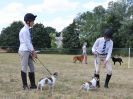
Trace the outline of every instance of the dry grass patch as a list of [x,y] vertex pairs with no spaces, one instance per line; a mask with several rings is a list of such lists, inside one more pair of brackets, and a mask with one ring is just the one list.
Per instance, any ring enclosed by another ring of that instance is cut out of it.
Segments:
[[[93,56],[88,56],[88,64],[73,63],[72,60],[74,55],[65,55],[45,54],[38,54],[39,58],[50,71],[55,72],[59,72],[59,77],[56,84],[54,92],[54,95],[51,97],[48,96],[48,88],[47,88],[42,92],[37,92],[34,90],[26,91],[22,90],[22,86],[20,74],[21,66],[20,67],[19,55],[14,53],[15,54],[9,53],[0,53],[0,99],[133,99],[133,93],[132,95],[133,89],[133,81],[132,77],[133,73],[133,69],[128,69],[127,66],[127,60],[126,56],[123,60],[125,62],[120,67],[118,63],[114,66],[113,67],[113,75],[110,82],[109,89],[106,89],[103,87],[106,73],[104,69],[101,66],[101,86],[99,89],[90,91],[88,93],[83,91],[80,94],[78,91],[80,87],[80,86],[84,81],[92,79],[93,73],[94,71]],[[44,76],[47,76],[47,72],[42,65],[38,62],[34,65],[36,65],[36,81],[37,83],[39,79]]]

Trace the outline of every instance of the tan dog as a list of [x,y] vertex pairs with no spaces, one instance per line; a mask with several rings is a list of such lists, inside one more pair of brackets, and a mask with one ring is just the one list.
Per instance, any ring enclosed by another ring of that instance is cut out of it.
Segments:
[[82,55],[78,56],[74,56],[73,58],[73,62],[76,63],[78,60],[81,64],[84,58],[84,56]]

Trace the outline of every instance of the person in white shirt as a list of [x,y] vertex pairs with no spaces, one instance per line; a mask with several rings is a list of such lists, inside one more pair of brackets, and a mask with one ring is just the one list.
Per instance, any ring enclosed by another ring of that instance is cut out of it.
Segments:
[[[19,34],[19,38],[20,44],[18,53],[19,53],[21,60],[21,65],[22,67],[21,71],[21,75],[23,86],[24,91],[26,89],[36,89],[37,87],[35,83],[35,70],[33,62],[34,57],[35,58],[37,58],[37,55],[34,48],[32,44],[32,33],[31,28],[34,24],[34,21],[37,16],[32,14],[33,13],[27,13],[26,15],[25,13],[24,19],[25,23],[24,27],[20,30]],[[28,73],[29,75],[30,83],[30,87],[28,86],[27,81],[27,69],[29,65],[30,72]]]
[[82,54],[84,57],[83,61],[86,65],[87,63],[87,47],[86,49],[87,43],[85,41],[82,47],[82,51],[84,52]]
[[[104,66],[106,69],[107,73],[105,82],[104,87],[107,88],[108,88],[108,84],[111,78],[112,74],[112,66],[110,62],[110,58],[112,53],[113,46],[113,42],[112,39],[111,41],[113,32],[112,28],[108,28],[110,29],[106,29],[104,33],[104,37],[101,37],[96,40],[92,48],[92,53],[94,54],[95,58],[95,63],[94,61],[95,65],[95,71],[94,76],[98,78],[99,80],[100,78],[99,74],[100,72],[100,62],[103,62]],[[100,81],[101,80],[97,81],[97,87],[100,87]]]

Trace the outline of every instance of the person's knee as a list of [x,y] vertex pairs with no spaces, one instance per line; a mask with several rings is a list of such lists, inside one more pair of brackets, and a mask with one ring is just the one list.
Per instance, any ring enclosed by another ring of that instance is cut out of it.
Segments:
[[107,74],[110,75],[112,74],[112,66],[111,65],[107,65],[107,69],[106,67],[107,71]]
[[35,70],[34,66],[29,66],[30,68],[30,72],[35,72]]
[[112,70],[108,70],[107,73],[108,75],[112,75]]
[[22,71],[26,73],[27,73],[27,69],[24,67],[22,67]]
[[34,69],[30,69],[30,72],[35,72],[35,70]]

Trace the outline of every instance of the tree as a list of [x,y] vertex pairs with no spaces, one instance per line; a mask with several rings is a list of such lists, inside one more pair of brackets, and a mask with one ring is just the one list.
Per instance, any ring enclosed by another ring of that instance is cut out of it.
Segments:
[[1,41],[0,46],[11,46],[17,48],[18,48],[19,44],[19,32],[22,27],[23,27],[23,23],[20,21],[16,21],[18,22],[14,22],[9,26],[3,29],[0,35],[0,43]]
[[127,7],[125,3],[123,2],[118,3],[120,2],[113,2],[109,9],[107,11],[106,20],[108,25],[112,27],[114,31],[113,36],[114,43],[114,47],[119,48],[117,47],[121,47],[123,42],[122,38],[121,38],[123,34],[120,32],[119,33],[119,29],[120,29],[122,25],[121,22],[125,19],[127,15],[126,14],[126,9]]
[[51,27],[45,27],[45,29],[48,34],[53,33],[57,34],[56,33],[56,29],[55,29]]
[[57,48],[56,39],[55,40],[56,34],[54,33],[50,33],[51,45],[52,48]]
[[[19,35],[20,29],[25,25],[20,21],[16,22],[14,22],[9,26],[3,29],[0,35],[0,46],[6,46],[18,48],[19,46]],[[49,33],[55,33],[56,35],[55,31],[56,31],[55,29],[51,27],[47,27],[45,28],[43,24],[35,24],[33,27],[32,32],[33,30],[33,39],[32,41],[35,48],[51,48],[51,39],[49,35],[51,34]]]
[[93,9],[94,14],[95,14],[99,17],[103,16],[105,13],[105,7],[104,9],[101,5],[96,7]]
[[90,11],[85,12],[79,16],[75,18],[76,21],[79,27],[80,33],[79,32],[80,42],[82,44],[86,41],[88,46],[92,46],[97,37],[101,36],[103,34],[101,34],[106,26],[107,24],[107,22],[105,20],[105,10],[102,6],[99,6],[95,7],[93,11],[95,12],[88,12]]
[[80,48],[79,34],[79,32],[76,28],[76,24],[74,20],[72,24],[71,24],[62,31],[63,33],[63,48],[67,48],[74,49]]
[[43,24],[38,24],[38,23],[34,25],[33,28],[33,43],[34,47],[38,49],[39,48],[50,48],[51,46],[51,42],[49,34],[46,30]]
[[55,42],[56,40],[55,41],[56,34],[57,32],[55,31],[57,30],[51,27],[46,27],[45,29],[48,34],[49,34],[51,45],[52,48],[56,48],[57,46]]
[[120,44],[118,43],[118,45],[116,46],[121,47],[127,47],[125,48],[131,47],[132,49],[133,45],[133,19],[129,19],[131,20],[124,20],[121,22],[122,26],[120,28],[118,33],[119,33],[118,37],[119,35],[119,41],[118,42],[120,42]]

